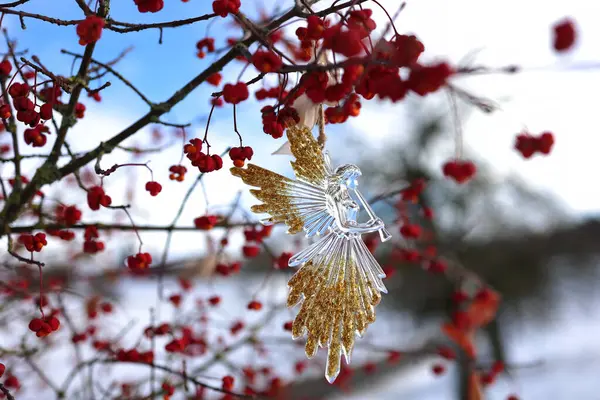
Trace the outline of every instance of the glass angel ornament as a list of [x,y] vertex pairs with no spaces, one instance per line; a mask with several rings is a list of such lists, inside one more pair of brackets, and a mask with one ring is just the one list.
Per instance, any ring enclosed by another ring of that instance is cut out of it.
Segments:
[[[287,305],[291,307],[301,303],[300,309],[293,323],[292,334],[294,339],[307,335],[305,350],[309,359],[316,354],[318,347],[328,347],[328,355],[325,376],[329,382],[333,382],[339,373],[342,353],[349,364],[356,335],[362,336],[369,325],[375,321],[375,307],[381,299],[381,292],[387,292],[382,280],[386,275],[362,240],[361,235],[378,231],[382,242],[391,238],[382,221],[373,212],[357,187],[361,172],[357,166],[348,164],[333,169],[328,154],[323,152],[309,129],[301,124],[287,127],[287,135],[292,153],[297,160],[291,162],[296,178],[290,179],[266,169],[249,163],[246,169],[235,167],[231,169],[232,174],[241,178],[246,184],[260,188],[251,190],[252,194],[264,203],[252,207],[252,212],[267,213],[270,217],[260,222],[267,224],[284,222],[288,227],[288,234],[294,234],[304,231],[307,237],[320,237],[320,239],[290,259],[289,267],[300,267],[288,283],[289,291]],[[362,223],[357,220],[361,205],[370,217],[368,222]]]

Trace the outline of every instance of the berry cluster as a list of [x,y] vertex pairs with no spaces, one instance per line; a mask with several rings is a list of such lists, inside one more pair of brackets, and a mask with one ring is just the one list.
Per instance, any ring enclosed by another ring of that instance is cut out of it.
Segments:
[[256,229],[256,227],[249,228],[244,230],[244,234],[246,243],[242,248],[243,255],[247,258],[253,258],[259,255],[260,251],[258,244],[262,243],[265,238],[269,237],[273,229],[273,225],[266,225],[268,226],[263,226],[259,229]]
[[181,165],[172,165],[169,169],[170,174],[169,175],[169,179],[181,182],[185,179],[185,174],[187,173],[187,169],[183,166]]
[[58,223],[63,224],[69,226],[74,225],[81,220],[82,214],[81,210],[78,209],[76,205],[67,206],[60,204],[55,209],[55,218]]
[[104,191],[103,187],[99,186],[93,186],[88,190],[87,195],[87,202],[90,209],[96,211],[100,209],[100,206],[104,207],[108,207],[112,204],[112,200],[110,196],[106,195],[105,191]]
[[44,233],[36,233],[35,235],[29,234],[23,234],[19,236],[18,241],[30,252],[41,252],[42,248],[47,245],[46,234]]
[[288,96],[288,92],[284,88],[279,86],[276,86],[269,89],[263,88],[258,89],[255,93],[254,92],[256,100],[261,101],[267,99],[276,99],[285,98]]
[[202,152],[202,147],[203,143],[201,139],[196,138],[190,140],[190,142],[184,146],[184,152],[193,166],[198,167],[199,171],[205,173],[221,169],[223,164],[221,157],[218,155],[210,155]]
[[135,5],[137,6],[140,13],[145,13],[149,12],[151,13],[155,13],[161,10],[164,6],[164,0],[134,0]]
[[93,254],[103,251],[105,248],[105,243],[96,239],[99,239],[99,234],[98,230],[96,226],[86,226],[84,233],[84,238],[83,249],[84,253]]
[[141,252],[134,255],[128,256],[126,262],[127,260],[127,266],[132,270],[144,270],[150,267],[152,261],[152,257],[148,252],[142,253]]
[[46,337],[51,333],[59,329],[60,325],[60,321],[54,316],[50,316],[43,318],[35,318],[30,321],[29,325],[29,329],[34,332],[35,332],[37,337]]
[[104,19],[95,15],[88,15],[85,19],[78,24],[76,28],[76,32],[79,37],[79,45],[86,45],[91,44],[96,42],[100,39],[105,23]]
[[443,165],[442,169],[444,176],[451,178],[456,182],[460,184],[464,183],[468,181],[473,178],[476,173],[476,167],[474,163],[470,161],[453,160],[447,162]]
[[241,147],[234,147],[230,149],[229,154],[230,157],[236,167],[243,167],[246,160],[251,160],[254,153],[252,148],[248,146],[243,146],[245,147],[239,146]]
[[86,311],[87,317],[91,320],[96,319],[101,311],[103,314],[109,314],[113,312],[113,305],[108,302],[102,302],[100,296],[91,296],[86,302]]
[[198,336],[194,334],[191,328],[184,325],[181,329],[181,337],[173,337],[173,339],[164,346],[166,352],[173,353],[177,353],[191,355],[200,355],[206,352],[207,345],[206,340],[202,334]]
[[270,135],[275,139],[282,137],[284,132],[285,126],[289,123],[295,123],[299,122],[299,117],[296,110],[290,107],[285,107],[277,112],[276,112],[274,107],[270,106],[266,106],[261,109],[263,129],[265,133]]
[[215,51],[214,38],[206,38],[202,39],[196,43],[197,54],[196,54],[198,58],[203,59],[206,55],[206,53],[211,53]]
[[74,239],[75,237],[75,233],[71,231],[67,230],[62,230],[46,229],[46,233],[51,236],[60,238],[62,240],[66,241],[70,241]]
[[534,154],[539,153],[547,156],[551,151],[554,144],[554,135],[550,132],[544,132],[537,137],[526,133],[519,134],[516,138],[514,148],[521,153],[522,156],[527,159],[532,157]]
[[[14,82],[9,88],[8,92],[13,101],[13,105],[17,113],[16,117],[18,121],[22,122],[31,127],[36,127],[42,118],[39,113],[35,111],[35,104],[29,97],[31,90],[30,86],[26,83]],[[4,116],[10,116],[8,111],[5,108],[3,112]]]
[[116,353],[116,359],[119,361],[126,362],[143,363],[152,364],[154,361],[154,352],[151,350],[144,352],[140,352],[134,348],[127,350],[123,349],[119,349]]
[[204,230],[209,230],[211,229],[218,223],[219,217],[214,215],[206,215],[204,216],[198,217],[194,219],[194,224],[197,229]]
[[280,56],[271,51],[261,51],[259,50],[252,56],[251,61],[258,71],[262,73],[276,72],[280,70],[283,65],[282,60]]
[[241,0],[215,0],[212,4],[212,8],[214,13],[224,18],[229,14],[234,14],[238,13],[241,6]]
[[156,327],[148,326],[144,331],[144,335],[149,338],[151,338],[155,336],[161,336],[169,334],[173,331],[172,330],[171,326],[167,323],[163,323]]
[[233,262],[228,265],[224,263],[218,263],[215,268],[215,272],[222,276],[228,276],[239,273],[241,269],[241,263],[239,262]]
[[150,181],[145,184],[145,190],[149,192],[152,196],[156,196],[161,192],[162,188],[162,187],[159,182],[154,181]]
[[238,82],[234,84],[225,84],[223,88],[223,98],[226,103],[233,104],[238,104],[243,101],[247,100],[249,96],[249,92],[247,84],[243,82]]

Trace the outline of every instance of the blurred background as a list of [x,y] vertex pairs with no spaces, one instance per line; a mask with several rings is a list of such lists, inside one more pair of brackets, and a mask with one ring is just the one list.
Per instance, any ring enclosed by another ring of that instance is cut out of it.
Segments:
[[[415,33],[425,46],[424,60],[447,60],[454,65],[499,67],[519,65],[519,74],[481,74],[456,78],[452,85],[495,103],[499,110],[487,114],[458,99],[458,124],[447,96],[442,93],[425,98],[409,97],[400,104],[372,101],[364,102],[359,116],[342,125],[327,126],[328,147],[336,164],[351,162],[361,166],[363,192],[368,198],[402,189],[410,179],[425,178],[429,181],[422,202],[434,210],[436,218],[426,226],[434,233],[439,254],[455,259],[499,292],[503,300],[497,319],[478,336],[482,367],[502,359],[508,369],[486,393],[489,400],[501,400],[516,392],[520,399],[600,400],[597,372],[600,368],[600,323],[597,317],[600,239],[600,193],[596,189],[600,135],[596,132],[597,96],[600,91],[599,24],[600,4],[589,0],[508,2],[422,0],[408,2],[395,22],[399,33]],[[125,330],[122,341],[133,346],[154,310],[154,320],[198,318],[195,300],[220,295],[223,303],[211,314],[207,339],[217,347],[236,342],[227,334],[232,321],[261,324],[256,334],[263,342],[262,350],[248,346],[230,351],[227,358],[202,369],[203,358],[195,371],[217,378],[226,373],[239,374],[244,365],[273,365],[289,387],[285,399],[465,399],[464,370],[448,362],[446,375],[434,376],[430,367],[441,359],[418,352],[424,345],[443,341],[438,325],[448,316],[452,286],[417,267],[393,261],[389,243],[379,245],[376,254],[382,265],[391,265],[395,272],[386,282],[389,291],[378,308],[378,319],[356,345],[353,376],[344,387],[328,385],[323,377],[324,359],[321,354],[299,375],[296,364],[304,359],[303,350],[281,326],[295,314],[279,307],[284,302],[290,270],[275,270],[269,253],[244,262],[240,274],[224,278],[213,273],[216,262],[241,260],[242,229],[232,230],[225,253],[216,250],[225,231],[175,231],[168,250],[164,291],[168,295],[180,292],[176,277],[184,276],[193,282],[193,289],[184,300],[185,313],[157,299],[157,280],[123,277],[115,281],[101,271],[123,270],[125,257],[137,251],[138,242],[134,232],[114,232],[106,239],[107,251],[94,257],[77,257],[82,238],[69,245],[52,241],[48,247],[46,277],[55,274],[74,278],[69,284],[74,300],[65,299],[77,322],[86,325],[81,298],[98,293],[118,305],[116,313],[97,323],[116,336]],[[153,100],[161,101],[209,64],[211,55],[202,61],[195,56],[195,43],[210,33],[220,48],[239,31],[224,20],[163,31],[163,45],[158,45],[158,32],[148,31],[124,35],[104,31],[95,58],[101,61],[112,60],[128,47],[132,50],[114,67]],[[172,222],[182,198],[198,176],[192,170],[183,183],[168,181],[168,167],[179,162],[183,140],[178,130],[155,126],[136,135],[126,147],[165,148],[162,152],[137,154],[116,150],[102,159],[104,168],[116,163],[149,161],[156,180],[163,184],[163,193],[151,198],[143,189],[149,173],[144,167],[119,170],[104,182],[115,204],[133,203],[132,216],[137,225],[167,226]],[[129,125],[146,110],[146,105],[118,80],[112,78],[100,104],[88,99],[86,117],[72,130],[73,151],[85,151]],[[210,213],[228,214],[237,203],[230,220],[242,223],[258,221],[248,208],[256,202],[241,183],[229,175],[230,160],[225,157],[225,168],[205,176],[192,192],[178,225],[192,227],[194,218]],[[30,20],[23,32],[17,17],[5,16],[3,26],[22,48],[39,57],[47,68],[68,75],[73,60],[59,50],[80,51],[74,27],[59,27]],[[252,96],[238,108],[238,124],[246,145],[254,147],[254,163],[292,177],[288,155],[270,155],[284,143],[262,133],[259,108],[267,104],[256,101]],[[210,12],[210,1],[168,2],[158,15],[139,14],[132,1],[112,3],[111,16],[122,21],[150,22],[182,18]],[[213,86],[201,86],[166,117],[171,123],[191,123],[186,139],[203,136]],[[513,148],[515,136],[523,130],[555,132],[556,144],[550,156],[525,160]],[[472,182],[459,186],[443,177],[440,166],[454,155],[458,131],[462,132],[464,157],[477,163],[478,175]],[[215,110],[208,138],[217,154],[236,143],[230,107]],[[570,53],[557,57],[551,46],[551,25],[567,15],[577,21],[578,43]],[[70,348],[53,347],[42,353],[39,365],[56,365],[47,371],[49,379],[63,380],[74,363]],[[270,253],[296,252],[307,243],[277,227],[266,242]],[[64,0],[56,4],[35,1],[35,12],[70,19],[80,18],[78,7]],[[2,307],[3,349],[18,346],[21,337],[13,320],[15,311]],[[254,17],[288,7],[281,1],[243,1],[242,11]],[[86,201],[82,190],[64,190],[64,183],[47,188],[46,194],[69,205]],[[166,232],[142,232],[144,248],[160,261],[165,246]],[[374,203],[375,212],[393,227],[388,229],[398,238],[394,207],[398,196]],[[117,210],[95,213],[85,209],[83,221],[127,222],[126,216]],[[237,61],[224,70],[224,83],[235,81],[243,65]],[[397,363],[386,362],[388,350],[416,351]],[[141,372],[112,368],[106,376],[136,379]],[[33,399],[46,392],[34,385],[25,388],[19,399]],[[265,302],[265,311],[249,313],[246,307],[251,297]],[[387,17],[373,4],[374,18],[382,31]],[[392,15],[401,3],[386,0],[384,4]],[[2,165],[2,178],[15,175],[9,164]],[[37,162],[32,159],[26,168],[32,174]],[[15,367],[25,374],[30,365]],[[241,80],[254,77],[248,69]]]

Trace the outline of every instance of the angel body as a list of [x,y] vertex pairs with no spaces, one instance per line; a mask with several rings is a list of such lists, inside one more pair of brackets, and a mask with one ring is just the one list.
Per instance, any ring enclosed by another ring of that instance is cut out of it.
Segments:
[[[300,267],[288,283],[290,290],[287,303],[289,307],[301,303],[300,310],[293,323],[292,334],[294,339],[307,335],[306,353],[309,358],[315,355],[318,347],[328,347],[328,357],[325,377],[332,383],[340,372],[342,353],[349,363],[356,334],[362,336],[369,324],[375,321],[374,307],[378,304],[381,298],[380,292],[387,292],[382,280],[385,274],[362,240],[361,234],[378,231],[383,241],[390,238],[381,220],[375,216],[357,188],[357,179],[361,174],[359,168],[350,164],[342,165],[333,171],[328,155],[323,153],[308,128],[293,126],[286,129],[292,152],[296,158],[292,163],[297,180],[292,180],[250,163],[247,169],[232,168],[232,174],[241,177],[246,184],[261,187],[250,191],[264,203],[251,207],[254,212],[271,214],[265,223],[285,222],[289,226],[288,233],[306,232],[307,237],[321,236],[320,239],[290,259],[289,267]],[[361,203],[371,218],[366,224],[357,221]]]

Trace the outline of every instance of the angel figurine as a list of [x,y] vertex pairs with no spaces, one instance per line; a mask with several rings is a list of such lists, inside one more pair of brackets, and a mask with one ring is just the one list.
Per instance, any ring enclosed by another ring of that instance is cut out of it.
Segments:
[[[307,237],[319,236],[319,240],[291,258],[289,262],[289,267],[300,267],[289,281],[288,308],[301,303],[300,310],[293,322],[292,333],[294,339],[307,335],[305,353],[310,359],[316,354],[318,347],[328,347],[328,354],[325,376],[330,383],[334,381],[340,372],[342,353],[350,363],[356,333],[362,337],[368,325],[376,321],[374,308],[381,300],[380,292],[388,293],[381,279],[386,275],[362,240],[361,235],[378,231],[382,241],[387,241],[392,237],[385,228],[383,221],[377,217],[357,188],[361,172],[357,166],[348,164],[333,169],[328,154],[323,152],[309,129],[301,124],[287,127],[287,135],[292,153],[297,160],[291,162],[296,177],[295,181],[250,163],[246,169],[235,167],[230,170],[232,174],[241,178],[245,184],[260,188],[251,190],[252,194],[264,203],[251,207],[254,213],[268,213],[270,217],[261,221],[265,224],[284,222],[289,228],[287,233],[292,234],[304,231]],[[368,222],[357,222],[361,204],[370,218]]]

